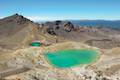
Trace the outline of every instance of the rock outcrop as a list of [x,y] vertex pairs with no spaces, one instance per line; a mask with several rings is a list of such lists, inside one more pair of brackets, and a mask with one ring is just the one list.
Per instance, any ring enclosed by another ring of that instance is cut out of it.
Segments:
[[66,22],[60,21],[56,21],[54,22],[46,22],[44,25],[46,29],[47,32],[52,35],[59,35],[64,34],[70,32],[74,30],[74,25],[70,22],[64,21]]

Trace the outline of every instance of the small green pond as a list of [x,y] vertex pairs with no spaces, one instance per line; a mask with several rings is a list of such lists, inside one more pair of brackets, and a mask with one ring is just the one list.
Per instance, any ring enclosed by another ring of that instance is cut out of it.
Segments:
[[33,42],[29,45],[38,47],[42,45],[40,42]]
[[61,68],[67,68],[79,65],[88,64],[90,64],[94,62],[98,59],[98,51],[96,50],[88,50],[82,49],[80,50],[62,50],[54,52],[49,52],[45,53],[45,57],[47,58],[48,62],[54,66]]

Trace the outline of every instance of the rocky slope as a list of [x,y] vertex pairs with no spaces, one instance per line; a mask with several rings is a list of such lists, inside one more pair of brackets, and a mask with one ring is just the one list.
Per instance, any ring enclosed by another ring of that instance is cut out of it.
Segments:
[[64,38],[65,39],[73,41],[82,42],[83,42],[89,45],[94,46],[101,48],[105,48],[103,49],[107,48],[105,49],[110,48],[108,49],[115,47],[119,47],[120,45],[119,46],[120,42],[120,30],[104,27],[87,27],[77,26],[68,21],[57,21],[53,22],[46,22],[43,26],[42,24],[43,29],[42,29],[44,33],[47,33],[55,36],[59,36]]
[[[29,46],[30,43],[34,40],[39,40],[44,43],[46,44],[50,44],[55,42],[57,37],[52,36],[48,34],[45,34],[42,32],[41,31],[40,25],[33,22],[26,18],[21,15],[17,14],[14,14],[14,15],[1,19],[0,20],[0,53],[11,52],[11,50],[14,50],[19,49],[23,47]],[[59,37],[61,41],[62,39],[63,41],[63,39]]]
[[[14,74],[17,72],[13,72],[8,76],[3,79],[8,80],[119,80],[120,78],[120,58],[119,60],[120,55],[118,49],[119,51],[119,48],[115,48],[111,50],[104,50],[93,47],[87,46],[87,45],[76,42],[67,42],[63,43],[60,43],[56,44],[46,47],[41,47],[36,48],[30,47],[23,49],[18,50],[16,51],[12,54],[9,55],[12,56],[12,59],[8,61],[5,62],[7,66],[11,69],[21,66],[23,66],[23,68],[21,70],[28,68],[30,70],[26,71],[25,71],[19,74]],[[100,58],[98,61],[93,64],[87,65],[77,66],[70,68],[65,69],[57,68],[49,64],[45,58],[44,57],[44,52],[49,51],[64,50],[65,48],[68,49],[88,49],[99,50]],[[5,76],[3,73],[2,76]],[[16,71],[19,73],[17,69]]]
[[[66,21],[62,21],[48,22],[44,24],[40,24],[40,25],[33,22],[20,15],[16,14],[2,19],[0,19],[0,80],[52,80],[120,80],[120,44],[120,34],[119,30],[109,28],[101,27],[83,27],[74,25],[70,22]],[[57,68],[49,64],[49,63],[44,56],[45,51],[52,51],[63,50],[65,49],[91,49],[98,50],[99,52],[100,57],[99,58],[95,63],[87,65],[77,66],[70,68],[65,69]],[[39,47],[35,47],[29,46],[32,40],[40,40],[40,42],[45,44]]]
[[37,24],[24,17],[23,16],[18,14],[14,14],[14,15],[1,19],[0,20],[0,50],[7,51],[11,50],[12,49],[16,49],[21,47],[22,46],[28,46],[32,40],[39,40],[42,42],[44,42],[50,44],[58,42],[70,41],[74,41],[81,42],[87,44],[91,46],[93,46],[106,49],[110,48],[119,47],[120,41],[120,34],[119,30],[109,28],[101,27],[87,27],[77,26],[68,21],[63,21],[47,22],[43,24]]
[[24,46],[26,42],[25,40],[28,39],[29,41],[30,37],[32,40],[32,38],[36,38],[36,35],[34,35],[38,33],[37,29],[37,25],[35,24],[31,21],[27,19],[20,15],[16,14],[2,19],[0,21],[0,48],[11,49],[18,48],[16,47]]

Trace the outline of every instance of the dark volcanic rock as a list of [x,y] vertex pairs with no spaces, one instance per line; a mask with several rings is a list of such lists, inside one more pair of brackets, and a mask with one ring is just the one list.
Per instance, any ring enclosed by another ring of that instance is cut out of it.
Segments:
[[71,22],[63,21],[57,21],[53,22],[47,22],[46,21],[45,26],[47,30],[46,30],[49,34],[54,35],[62,35],[63,33],[63,35],[69,32],[74,31],[74,26]]
[[48,27],[47,32],[52,35],[56,35],[56,34],[53,28],[49,28]]
[[70,22],[68,22],[64,24],[64,30],[68,32],[69,32],[74,30],[74,25]]

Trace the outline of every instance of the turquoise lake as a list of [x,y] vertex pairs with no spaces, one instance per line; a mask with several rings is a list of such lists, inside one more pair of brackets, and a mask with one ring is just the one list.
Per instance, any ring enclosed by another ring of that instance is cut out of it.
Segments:
[[54,66],[56,67],[63,68],[69,68],[74,66],[86,64],[90,64],[94,62],[98,59],[98,51],[96,50],[88,50],[82,49],[80,50],[62,50],[54,52],[49,52],[45,53],[45,56],[49,63]]

